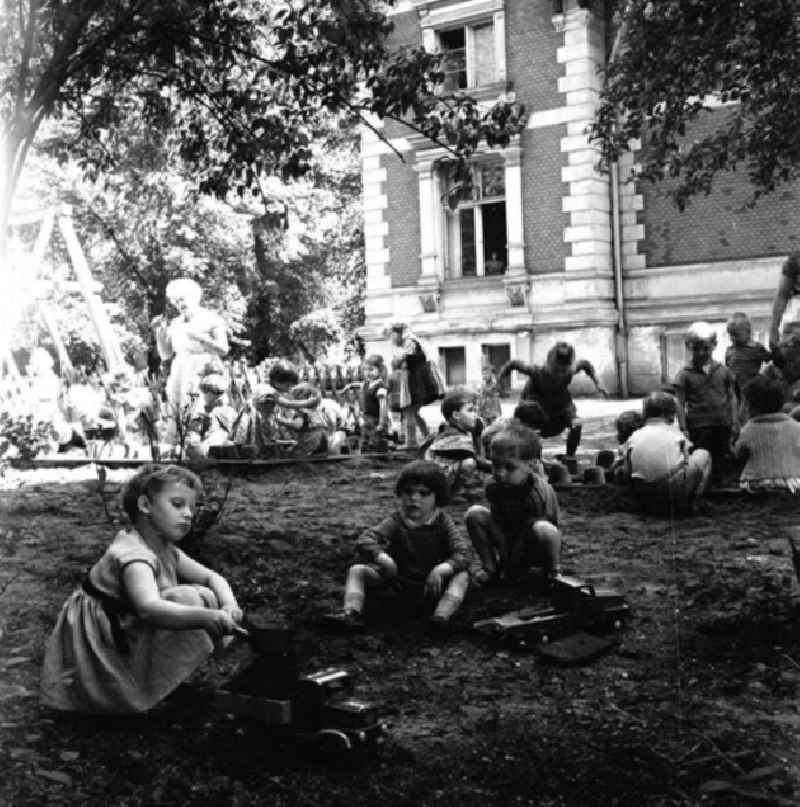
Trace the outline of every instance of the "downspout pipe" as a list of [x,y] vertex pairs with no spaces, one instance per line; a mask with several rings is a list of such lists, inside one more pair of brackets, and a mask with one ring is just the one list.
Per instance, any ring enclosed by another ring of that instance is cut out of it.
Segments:
[[628,337],[625,310],[625,300],[622,271],[621,242],[620,190],[619,171],[619,163],[615,160],[610,164],[611,184],[611,194],[612,242],[614,283],[617,317],[617,327],[615,337],[615,357],[617,368],[618,387],[622,398],[628,398],[629,392]]

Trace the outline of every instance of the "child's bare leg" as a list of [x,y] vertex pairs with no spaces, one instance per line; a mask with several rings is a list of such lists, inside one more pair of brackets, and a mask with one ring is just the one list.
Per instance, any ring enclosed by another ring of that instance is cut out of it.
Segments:
[[461,605],[465,597],[468,586],[469,576],[467,572],[459,572],[453,576],[438,603],[434,613],[433,618],[441,621],[448,621],[456,612]]
[[561,568],[560,562],[562,539],[560,531],[556,526],[545,520],[539,520],[532,525],[531,536],[534,543],[532,555],[542,559],[545,570],[548,575],[555,575],[560,574]]
[[490,578],[497,573],[497,548],[501,543],[501,536],[497,536],[498,530],[492,519],[490,509],[480,505],[472,505],[467,511],[465,518],[467,532],[483,569]]
[[582,424],[580,420],[574,419],[567,431],[566,446],[566,452],[567,456],[571,457],[575,456],[581,439],[582,431]]
[[374,567],[363,564],[354,564],[348,571],[344,600],[344,612],[361,614],[364,608],[365,592],[366,587],[379,585],[384,578]]

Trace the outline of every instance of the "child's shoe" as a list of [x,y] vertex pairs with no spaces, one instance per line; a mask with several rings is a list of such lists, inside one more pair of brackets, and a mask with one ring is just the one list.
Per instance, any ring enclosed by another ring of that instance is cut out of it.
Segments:
[[351,610],[325,615],[321,621],[323,626],[328,629],[334,632],[348,635],[352,634],[363,633],[366,629],[366,624],[361,613]]

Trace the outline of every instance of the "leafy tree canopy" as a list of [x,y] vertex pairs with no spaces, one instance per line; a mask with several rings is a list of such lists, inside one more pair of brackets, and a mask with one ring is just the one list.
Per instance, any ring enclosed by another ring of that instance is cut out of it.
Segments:
[[145,0],[18,0],[0,6],[0,116],[4,162],[1,236],[5,236],[8,207],[26,156],[42,121],[53,114],[72,113],[82,120],[81,155],[87,167],[104,168],[103,139],[113,130],[127,103],[142,103],[146,119],[169,122],[180,154],[201,189],[223,196],[233,188],[256,188],[262,175],[296,176],[305,172],[311,156],[310,141],[319,122],[331,115],[344,123],[368,120],[369,115],[401,119],[428,136],[446,144],[457,158],[467,158],[482,137],[501,145],[516,133],[511,105],[502,104],[485,113],[470,98],[444,98],[431,91],[441,79],[437,57],[417,48],[392,54],[386,43],[391,24],[374,0]]
[[[716,173],[744,167],[754,188],[754,199],[797,177],[800,158],[800,4],[797,0],[618,0],[615,19],[617,31],[613,54],[608,66],[602,104],[593,127],[593,136],[601,142],[604,162],[611,162],[635,140],[641,140],[641,151],[637,152],[641,177],[655,181],[667,177],[675,177],[674,200],[681,209],[698,193],[709,193]],[[716,109],[708,109],[713,97]]]

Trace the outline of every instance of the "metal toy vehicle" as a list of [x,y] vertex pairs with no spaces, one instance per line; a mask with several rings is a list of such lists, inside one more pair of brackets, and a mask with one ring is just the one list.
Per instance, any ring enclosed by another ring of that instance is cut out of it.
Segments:
[[377,705],[352,696],[353,681],[349,672],[339,668],[327,668],[308,675],[299,676],[292,644],[292,632],[289,628],[262,624],[257,627],[249,626],[249,638],[255,657],[251,663],[240,670],[215,697],[215,705],[222,712],[268,724],[300,741],[322,756],[329,757],[373,749],[380,741],[386,728],[380,723]]
[[575,628],[570,614],[557,611],[553,608],[539,609],[528,608],[510,612],[501,616],[493,617],[475,622],[473,627],[476,631],[504,644],[521,649],[540,643],[544,643],[568,634]]
[[625,600],[624,596],[615,590],[603,587],[598,587],[578,578],[562,576],[553,579],[551,595],[555,609],[570,612],[577,626],[583,628],[593,628],[601,630],[619,630],[630,614],[630,609]]
[[474,630],[496,641],[520,649],[550,642],[583,631],[605,632],[619,630],[631,612],[623,595],[611,589],[596,587],[579,578],[569,577],[558,577],[552,581],[551,595],[553,606],[545,609],[528,608],[481,620],[473,624]]

